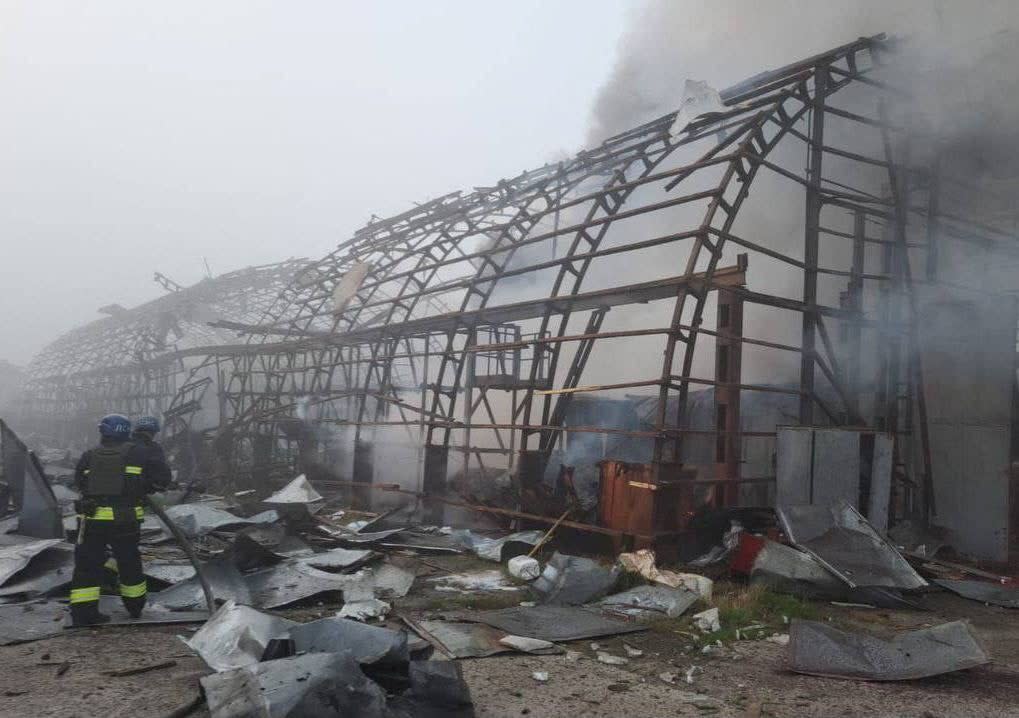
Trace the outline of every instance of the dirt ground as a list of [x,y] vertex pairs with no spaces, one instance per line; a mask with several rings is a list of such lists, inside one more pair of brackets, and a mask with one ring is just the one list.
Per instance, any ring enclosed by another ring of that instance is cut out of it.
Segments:
[[[461,661],[479,717],[661,718],[678,716],[789,717],[866,716],[876,718],[933,718],[1019,716],[1019,612],[977,604],[942,592],[926,597],[926,611],[896,611],[822,606],[839,623],[865,626],[877,632],[903,630],[968,617],[995,661],[990,666],[919,681],[880,683],[835,680],[795,674],[785,669],[784,647],[767,641],[737,641],[716,655],[705,655],[691,645],[688,637],[660,624],[647,632],[597,640],[601,650],[624,657],[624,642],[644,653],[623,667],[598,663],[590,640],[564,644],[568,654],[549,656],[508,655]],[[120,627],[72,631],[48,639],[0,648],[0,716],[124,716],[161,718],[176,715],[199,696],[199,678],[208,671],[178,638],[196,627],[178,626]],[[476,599],[436,592],[422,575],[410,596],[395,608],[406,613],[437,611],[443,603],[469,603]],[[478,607],[527,600],[525,592],[481,596]],[[469,560],[429,560],[431,572],[439,573],[442,567],[470,570],[478,566]],[[335,612],[335,606],[321,605],[285,613],[306,620]],[[175,661],[174,665],[133,676],[113,676],[106,672]],[[539,682],[531,676],[536,671],[548,672],[548,682]],[[204,707],[188,714],[206,716]],[[671,685],[660,674],[673,674]],[[684,677],[693,666],[690,683]]]

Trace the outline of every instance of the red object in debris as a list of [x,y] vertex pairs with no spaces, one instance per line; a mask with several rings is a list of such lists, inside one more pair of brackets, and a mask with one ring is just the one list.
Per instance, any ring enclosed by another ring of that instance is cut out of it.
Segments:
[[758,555],[767,543],[768,539],[762,536],[753,535],[743,532],[740,536],[740,541],[730,560],[730,568],[733,574],[750,576]]

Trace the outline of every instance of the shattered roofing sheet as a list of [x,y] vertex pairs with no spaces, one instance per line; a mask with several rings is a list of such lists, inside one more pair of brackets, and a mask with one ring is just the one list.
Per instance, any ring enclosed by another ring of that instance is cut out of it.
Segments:
[[250,607],[227,600],[186,643],[192,649],[215,671],[223,671],[238,668],[259,662],[269,640],[285,634],[287,630],[298,624],[287,619],[260,612]]
[[985,581],[936,579],[934,583],[964,598],[1007,608],[1019,608],[1019,590],[1013,586],[1005,586]]
[[362,588],[366,581],[370,582],[371,578],[368,574],[339,574],[323,571],[302,563],[298,560],[291,560],[245,576],[245,580],[250,590],[251,600],[246,602],[264,608],[277,608],[322,593],[332,591],[345,591]]
[[795,620],[791,625],[789,648],[790,668],[796,672],[814,675],[863,680],[888,681],[917,679],[975,667],[990,662],[990,657],[974,636],[968,622],[958,621],[900,634],[888,640],[857,632],[851,633],[838,629],[827,623]]
[[51,594],[70,582],[72,576],[74,563],[74,548],[65,541],[44,550],[31,560],[29,564],[0,588],[0,598],[21,595],[32,597]]
[[6,541],[18,540],[14,543],[0,547],[0,585],[3,585],[23,569],[37,556],[47,549],[62,543],[62,539],[28,539],[24,537],[5,536]]
[[147,577],[170,584],[175,584],[190,578],[195,575],[194,567],[189,563],[177,563],[146,561],[144,563],[144,573]]
[[492,538],[478,535],[468,530],[454,532],[451,538],[455,544],[473,551],[481,558],[496,562],[504,562],[515,556],[528,551],[543,538],[546,532],[539,530],[531,530],[518,532],[497,538]]
[[[241,573],[231,561],[220,558],[202,564],[202,572],[210,585],[214,598],[219,601],[232,600],[246,604],[252,604],[252,592]],[[174,611],[197,609],[207,607],[203,590],[197,576],[193,576],[166,589],[150,595],[150,602]]]
[[231,527],[236,527],[252,525],[260,523],[271,523],[279,519],[278,514],[274,511],[266,511],[246,519],[203,503],[191,503],[171,506],[166,509],[167,516],[189,537],[193,537],[203,535],[211,531]]
[[390,664],[406,663],[409,659],[409,653],[406,632],[361,623],[357,621],[341,618],[326,618],[294,626],[289,630],[289,636],[293,639],[297,652],[327,652],[350,651],[360,664],[371,664],[375,663]]
[[486,624],[515,635],[555,642],[566,641],[644,631],[643,626],[608,617],[594,611],[579,607],[542,605],[530,607],[515,607],[490,611],[462,614],[462,618]]
[[212,718],[312,718],[322,716],[355,716],[359,718],[381,718],[385,715],[386,697],[382,689],[364,675],[350,653],[345,651],[338,653],[317,653],[269,661],[203,677],[201,681]]
[[928,585],[894,547],[882,538],[858,511],[842,499],[832,506],[787,506],[776,509],[786,534],[795,545],[808,553],[852,587],[863,586],[881,586],[906,590],[921,588]]
[[263,501],[267,504],[308,504],[323,501],[323,497],[316,491],[305,475],[301,474],[281,489]]
[[301,563],[321,569],[343,569],[355,566],[368,560],[374,553],[370,550],[336,548],[325,552],[311,555],[298,559]]
[[395,528],[375,532],[363,533],[354,533],[339,531],[335,532],[331,532],[334,537],[343,541],[353,543],[373,543],[387,539],[406,530],[402,528]]
[[599,603],[612,611],[639,618],[650,618],[666,616],[672,618],[680,616],[699,599],[698,594],[686,590],[657,585],[644,585],[603,598]]
[[277,523],[266,526],[249,527],[237,533],[229,550],[230,559],[243,571],[271,565],[287,558],[309,556],[315,552],[297,536],[285,535],[285,529]]
[[[419,628],[443,647],[449,655],[455,658],[485,657],[501,653],[514,652],[521,650],[513,645],[512,641],[505,643],[501,641],[509,635],[504,631],[482,623],[461,622],[437,620],[423,620],[413,625],[415,629]],[[563,648],[550,644],[545,647],[525,652],[543,655],[562,653]],[[526,640],[521,640],[518,645],[526,644]]]

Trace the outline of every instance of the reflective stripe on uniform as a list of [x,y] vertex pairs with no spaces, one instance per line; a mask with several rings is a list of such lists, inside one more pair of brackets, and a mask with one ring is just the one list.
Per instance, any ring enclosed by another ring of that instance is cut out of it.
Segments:
[[125,468],[125,473],[132,475],[138,475],[142,474],[142,467],[138,466],[126,465]]
[[138,598],[146,595],[147,591],[147,585],[145,580],[135,585],[120,585],[120,593],[123,598]]
[[70,590],[70,604],[76,604],[100,601],[100,586],[93,586],[95,587],[78,588]]
[[[115,519],[114,512],[114,508],[107,506],[99,506],[89,518],[93,520],[107,520],[111,521]],[[134,506],[136,518],[140,520],[144,519],[144,509],[140,506]]]

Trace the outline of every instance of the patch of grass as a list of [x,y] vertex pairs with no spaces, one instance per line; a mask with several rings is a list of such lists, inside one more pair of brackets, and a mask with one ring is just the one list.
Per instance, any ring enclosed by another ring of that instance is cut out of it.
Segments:
[[[727,644],[740,640],[756,640],[778,633],[788,632],[788,624],[792,619],[823,620],[829,617],[825,616],[818,605],[793,596],[776,593],[758,585],[749,586],[732,584],[716,583],[712,602],[699,601],[678,619],[664,619],[650,623],[649,628],[655,632],[682,633],[697,648],[718,642]],[[719,610],[720,630],[705,635],[694,626],[692,615],[716,606]]]

